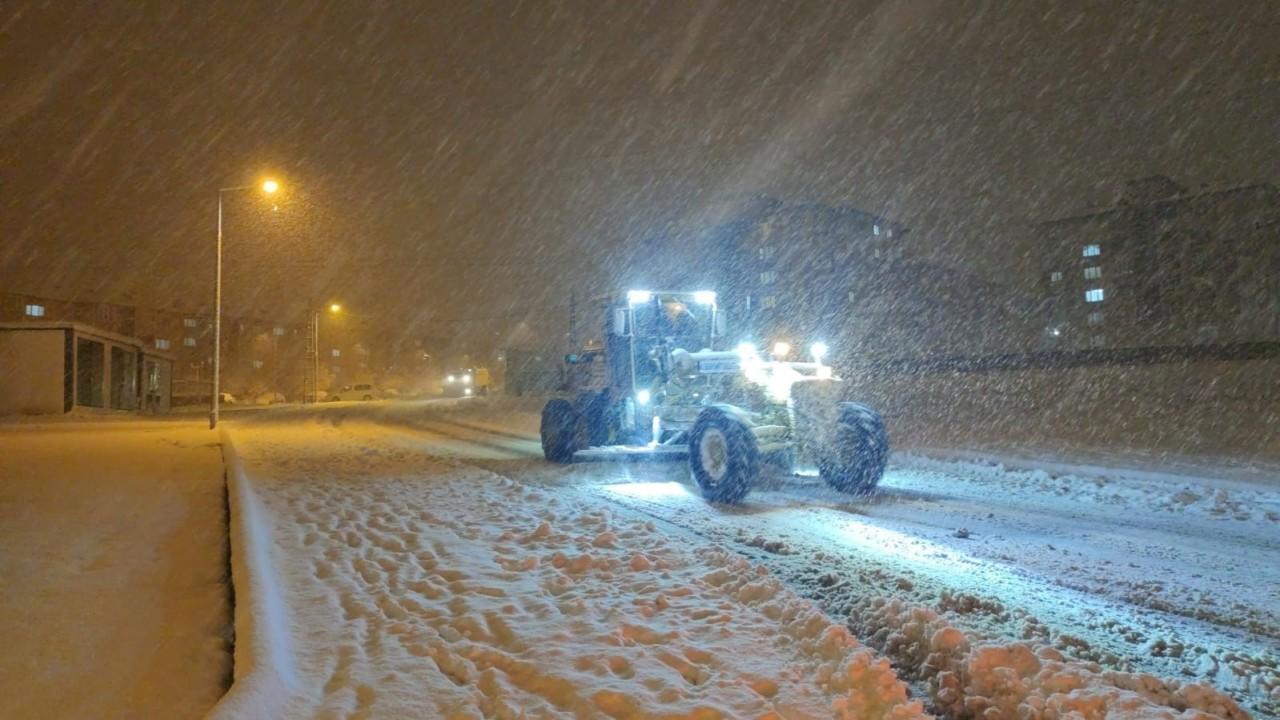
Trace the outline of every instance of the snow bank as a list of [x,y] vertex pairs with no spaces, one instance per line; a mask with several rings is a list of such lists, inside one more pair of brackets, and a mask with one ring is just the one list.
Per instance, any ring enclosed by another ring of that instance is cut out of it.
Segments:
[[230,435],[223,429],[221,437],[229,493],[232,576],[236,599],[235,620],[234,682],[230,690],[206,716],[210,720],[230,720],[234,718],[278,718],[296,685],[296,672],[289,629],[289,614],[279,589],[273,556],[271,521],[249,483]]
[[625,518],[552,489],[523,484],[479,469],[437,460],[381,442],[376,430],[349,424],[337,428],[309,423],[300,428],[259,427],[239,439],[254,492],[271,516],[282,592],[292,623],[272,623],[289,629],[297,663],[297,692],[274,717],[525,717],[705,718],[768,717],[919,718],[925,715],[886,661],[858,643],[849,631],[737,554],[662,533],[650,523]]
[[1151,675],[1104,671],[1095,663],[1068,660],[1058,649],[1040,643],[984,644],[974,642],[931,609],[882,598],[859,603],[851,612],[851,625],[892,659],[901,672],[926,684],[935,710],[950,718],[1017,718],[1021,720],[1055,720],[1069,718],[1153,718],[1191,720],[1209,719],[1238,720],[1249,717],[1231,698],[1204,684],[1163,680]]

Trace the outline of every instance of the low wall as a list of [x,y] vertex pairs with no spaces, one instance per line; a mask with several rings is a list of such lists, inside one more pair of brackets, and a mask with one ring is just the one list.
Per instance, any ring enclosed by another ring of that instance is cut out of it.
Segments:
[[1280,358],[1234,360],[1186,360],[1126,365],[1112,364],[1071,367],[903,372],[870,370],[845,374],[851,385],[851,395],[878,408],[885,416],[896,445],[977,446],[996,444],[1041,447],[1075,446],[1120,451],[1148,451],[1272,460],[1280,458]]

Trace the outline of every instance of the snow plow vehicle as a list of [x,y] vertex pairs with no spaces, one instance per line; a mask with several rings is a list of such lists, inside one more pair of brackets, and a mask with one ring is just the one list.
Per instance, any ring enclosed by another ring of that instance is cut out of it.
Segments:
[[825,362],[826,346],[818,341],[810,349],[810,361],[790,362],[780,345],[769,358],[751,343],[739,343],[729,350],[724,318],[713,291],[669,292],[635,290],[604,298],[603,344],[583,353],[566,356],[572,397],[547,401],[541,415],[540,439],[546,460],[560,463],[650,457],[688,460],[692,475],[707,500],[734,504],[746,496],[767,465],[790,471],[800,462],[817,467],[819,476],[834,489],[851,494],[868,493],[880,482],[889,454],[887,433],[880,415],[868,406],[843,400],[844,386]]

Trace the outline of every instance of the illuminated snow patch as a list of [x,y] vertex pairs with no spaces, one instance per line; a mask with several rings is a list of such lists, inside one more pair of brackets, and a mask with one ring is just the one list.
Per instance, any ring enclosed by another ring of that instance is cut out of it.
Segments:
[[635,498],[648,499],[678,497],[693,497],[686,487],[678,482],[632,482],[606,486],[607,490],[617,494]]

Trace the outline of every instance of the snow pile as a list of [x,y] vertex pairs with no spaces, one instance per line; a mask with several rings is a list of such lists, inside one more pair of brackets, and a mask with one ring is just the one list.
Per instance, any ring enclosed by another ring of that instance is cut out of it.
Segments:
[[1206,685],[1165,680],[1149,675],[1104,671],[1095,663],[1068,660],[1058,649],[1045,644],[1030,642],[1001,645],[975,643],[931,609],[909,606],[899,600],[877,599],[860,603],[851,612],[851,626],[891,658],[906,676],[925,682],[935,710],[950,718],[1017,718],[1021,720],[1072,718],[1159,718],[1239,720],[1249,717],[1232,699]]
[[376,431],[354,423],[337,428],[308,423],[303,429],[257,427],[237,439],[254,492],[269,513],[297,668],[296,692],[280,716],[463,717],[767,717],[924,718],[887,662],[859,644],[848,631],[740,556],[712,547],[689,548],[689,538],[667,536],[645,521],[624,518],[548,489],[524,485],[476,468],[430,460],[419,454],[383,444]]
[[[1016,469],[998,460],[979,461],[975,458],[957,460],[943,459],[912,453],[895,453],[894,464],[907,469],[928,471],[987,485],[1000,485],[1002,489],[1038,497],[1070,499],[1075,502],[1122,507],[1140,507],[1164,513],[1189,514],[1204,518],[1254,523],[1273,528],[1280,522],[1280,490],[1267,488],[1262,483],[1246,483],[1194,478],[1185,475],[1162,472],[1158,468],[1149,470],[1127,470],[1103,467],[1063,465],[1055,462],[1017,461],[1024,465],[1044,464],[1045,468]],[[940,451],[934,453],[963,454],[959,451]]]

